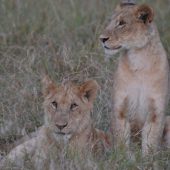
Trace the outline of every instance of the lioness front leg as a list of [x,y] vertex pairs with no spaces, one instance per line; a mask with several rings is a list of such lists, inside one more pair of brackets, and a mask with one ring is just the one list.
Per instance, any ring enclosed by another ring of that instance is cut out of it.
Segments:
[[127,98],[124,98],[120,103],[116,102],[115,104],[114,111],[114,118],[112,120],[114,121],[112,122],[113,126],[112,126],[114,129],[114,139],[117,146],[118,146],[122,145],[126,147],[126,149],[129,149],[130,139],[130,125],[128,117],[128,113],[127,111],[128,109]]
[[157,151],[163,132],[164,124],[165,120],[164,109],[161,109],[164,108],[163,103],[161,108],[161,101],[158,101],[151,99],[149,105],[149,113],[146,119],[146,121],[142,130],[142,152],[144,156],[149,154],[149,152],[153,151],[153,152]]

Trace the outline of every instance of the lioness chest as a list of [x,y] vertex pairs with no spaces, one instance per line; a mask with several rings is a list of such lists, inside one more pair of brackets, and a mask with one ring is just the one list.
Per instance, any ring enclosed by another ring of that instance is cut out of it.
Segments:
[[126,60],[120,60],[119,63],[115,78],[116,84],[117,84],[114,90],[115,90],[115,95],[117,95],[115,100],[121,96],[123,96],[121,100],[123,101],[126,97],[127,100],[126,117],[128,114],[128,118],[131,123],[133,123],[137,124],[141,128],[145,122],[148,114],[149,114],[149,110],[150,104],[152,98],[155,98],[156,91],[159,96],[159,92],[162,95],[164,92],[161,84],[163,76],[161,76],[161,70],[158,69],[160,68],[154,67],[150,67],[150,69],[146,68],[147,69],[139,69],[129,65]]
[[132,81],[127,83],[127,85],[124,90],[125,90],[127,94],[126,93],[128,100],[128,107],[127,111],[128,117],[130,121],[131,122],[135,122],[135,121],[143,123],[140,125],[143,125],[146,119],[148,113],[149,103],[150,96],[152,95],[152,87],[151,82],[146,82],[144,77],[140,77],[136,75],[136,76],[133,77]]

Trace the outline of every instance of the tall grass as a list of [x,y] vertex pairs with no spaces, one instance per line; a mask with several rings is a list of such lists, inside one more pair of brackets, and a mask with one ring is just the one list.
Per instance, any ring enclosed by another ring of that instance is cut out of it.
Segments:
[[[95,126],[108,131],[110,121],[111,103],[110,88],[112,84],[112,76],[117,58],[112,58],[109,62],[105,63],[103,50],[100,45],[98,38],[112,13],[115,6],[118,1],[110,0],[88,0],[84,1],[76,0],[38,0],[1,0],[0,3],[0,100],[0,151],[4,145],[12,142],[24,135],[35,130],[43,123],[43,116],[41,87],[40,80],[43,72],[47,72],[56,82],[60,82],[66,79],[73,79],[80,82],[90,78],[94,78],[99,82],[101,89],[96,100],[93,114],[92,114]],[[168,55],[170,55],[170,24],[169,20],[170,12],[170,0],[142,0],[138,3],[149,3],[155,9],[155,20],[158,26],[160,32],[161,38]],[[118,152],[115,151],[108,156],[106,160],[99,162],[93,162],[91,169],[140,169],[146,164],[152,163],[154,156],[146,161],[140,158],[135,162],[129,162],[120,151]],[[169,152],[159,153],[159,162],[169,168],[170,166],[169,160],[170,156]],[[87,160],[83,160],[81,167],[76,169],[90,169],[85,166]],[[136,154],[140,152],[137,149]]]

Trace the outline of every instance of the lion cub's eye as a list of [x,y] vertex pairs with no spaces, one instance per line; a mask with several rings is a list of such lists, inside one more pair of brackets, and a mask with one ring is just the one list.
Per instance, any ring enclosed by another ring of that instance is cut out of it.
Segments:
[[54,109],[57,109],[58,105],[56,101],[53,101],[51,104]]
[[70,110],[74,110],[78,105],[76,103],[72,103],[70,107]]
[[127,23],[123,20],[120,20],[118,24],[119,26],[123,26]]

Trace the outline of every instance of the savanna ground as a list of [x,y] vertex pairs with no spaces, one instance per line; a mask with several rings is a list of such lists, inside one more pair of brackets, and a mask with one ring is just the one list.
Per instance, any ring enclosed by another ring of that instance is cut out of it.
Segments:
[[[96,100],[94,110],[92,114],[95,126],[106,131],[109,130],[111,106],[111,96],[109,87],[112,85],[112,74],[115,68],[116,57],[114,57],[107,62],[104,59],[104,54],[98,38],[109,19],[115,6],[118,1],[110,0],[66,0],[0,0],[0,148],[1,152],[6,145],[11,143],[20,138],[26,134],[36,130],[43,122],[43,115],[41,85],[42,72],[47,72],[55,81],[60,83],[64,80],[75,80],[79,82],[90,78],[96,79],[101,87]],[[142,160],[140,151],[137,147],[134,151],[136,155],[136,161],[127,160],[123,150],[114,150],[107,154],[100,160],[96,160],[78,157],[70,158],[64,155],[58,162],[58,170],[69,169],[87,169],[105,170],[103,169],[125,170],[146,169],[146,166],[151,166],[155,159],[157,159],[162,169],[170,169],[170,151],[163,151]],[[145,2],[151,4],[155,11],[155,20],[158,26],[161,38],[168,55],[170,56],[170,24],[169,20],[170,12],[170,0],[141,0],[140,3]],[[27,162],[27,166],[22,168],[25,170],[27,169],[32,170],[31,163]],[[7,166],[6,169],[14,169]]]

